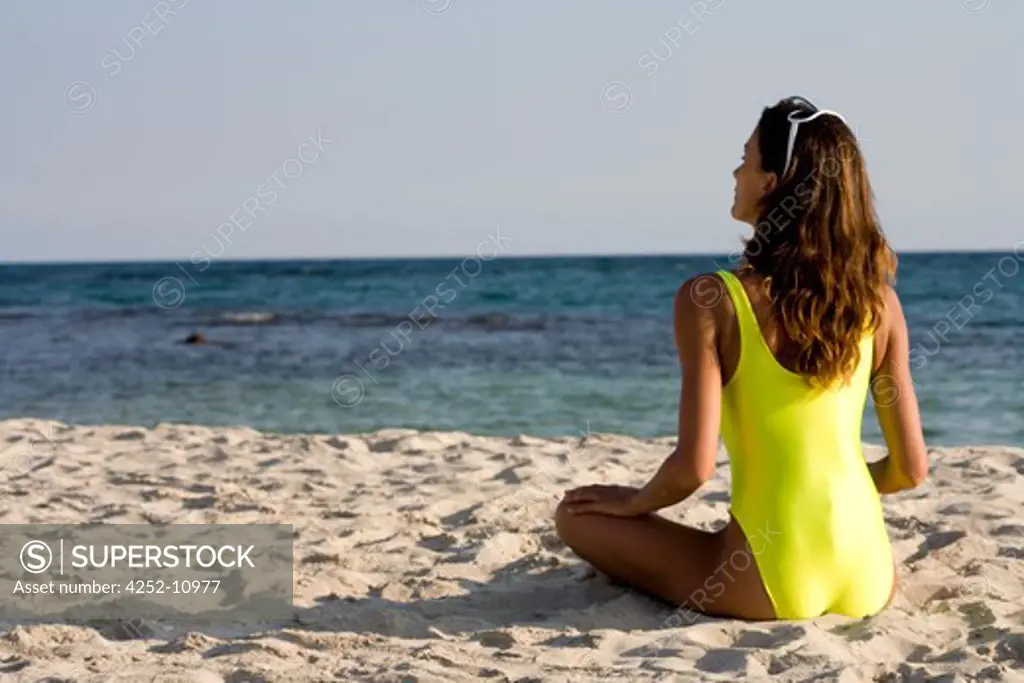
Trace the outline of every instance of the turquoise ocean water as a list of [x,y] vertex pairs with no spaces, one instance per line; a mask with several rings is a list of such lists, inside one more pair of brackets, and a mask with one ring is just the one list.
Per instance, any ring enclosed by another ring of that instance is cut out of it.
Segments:
[[[262,430],[345,433],[392,427],[465,431],[486,434],[578,435],[585,431],[657,436],[675,434],[679,375],[672,337],[672,296],[684,278],[728,264],[727,256],[697,256],[305,261],[40,265],[0,265],[0,417],[43,417],[78,423],[249,425]],[[911,362],[929,444],[1024,444],[1024,252],[901,254],[897,286],[911,327]],[[868,402],[863,438],[877,443],[881,438]],[[211,344],[186,346],[179,342],[193,332],[202,332]]]

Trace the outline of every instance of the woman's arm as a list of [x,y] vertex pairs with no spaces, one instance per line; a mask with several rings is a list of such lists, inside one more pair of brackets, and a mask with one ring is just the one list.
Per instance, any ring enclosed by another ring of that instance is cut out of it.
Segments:
[[645,514],[681,502],[697,490],[713,475],[718,447],[721,393],[721,372],[719,366],[714,310],[726,294],[724,284],[717,276],[703,275],[686,281],[677,292],[674,303],[675,340],[682,371],[679,407],[677,446],[648,484],[638,491],[630,506],[639,514]]
[[926,478],[929,467],[918,404],[910,372],[909,349],[909,334],[900,302],[894,290],[890,287],[887,293],[887,323],[884,330],[884,347],[881,361],[872,374],[871,389],[877,417],[889,452],[883,459],[869,465],[869,470],[880,494],[889,494],[918,487]]

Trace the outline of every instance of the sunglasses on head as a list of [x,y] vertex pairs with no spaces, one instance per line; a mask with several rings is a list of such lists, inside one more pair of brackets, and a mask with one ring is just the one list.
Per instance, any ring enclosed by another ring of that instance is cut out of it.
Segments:
[[787,100],[801,106],[801,110],[793,111],[786,117],[790,127],[785,162],[781,174],[785,176],[791,162],[798,131],[800,124],[809,122],[821,116],[826,115],[834,116],[845,124],[846,122],[842,115],[834,111],[828,110],[820,110],[807,100],[801,97],[794,97]]

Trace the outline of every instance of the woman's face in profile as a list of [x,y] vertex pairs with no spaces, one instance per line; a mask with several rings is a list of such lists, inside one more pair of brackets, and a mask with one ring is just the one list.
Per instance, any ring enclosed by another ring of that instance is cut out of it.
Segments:
[[761,199],[775,186],[776,174],[763,171],[759,146],[759,134],[756,128],[745,144],[741,163],[734,171],[735,185],[734,202],[730,213],[736,220],[747,223],[753,226],[757,224]]

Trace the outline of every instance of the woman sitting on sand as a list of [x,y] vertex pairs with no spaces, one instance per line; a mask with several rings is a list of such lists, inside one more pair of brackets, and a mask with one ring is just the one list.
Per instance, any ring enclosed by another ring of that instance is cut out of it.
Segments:
[[[929,465],[909,369],[909,343],[905,318],[893,287],[895,261],[877,221],[865,165],[852,132],[838,113],[818,110],[803,98],[789,98],[765,110],[746,144],[742,163],[734,172],[736,187],[732,216],[754,227],[739,269],[698,276],[682,284],[674,300],[675,339],[682,368],[678,445],[646,487],[589,486],[567,491],[555,514],[559,535],[577,554],[603,572],[665,600],[706,614],[747,619],[803,619],[831,613],[861,618],[881,611],[893,597],[896,577],[879,496],[919,486]],[[685,500],[714,474],[720,427],[732,469],[732,509],[728,525],[713,534],[671,522],[653,512]],[[861,449],[861,422],[869,385],[888,450],[886,458],[867,466]]]

